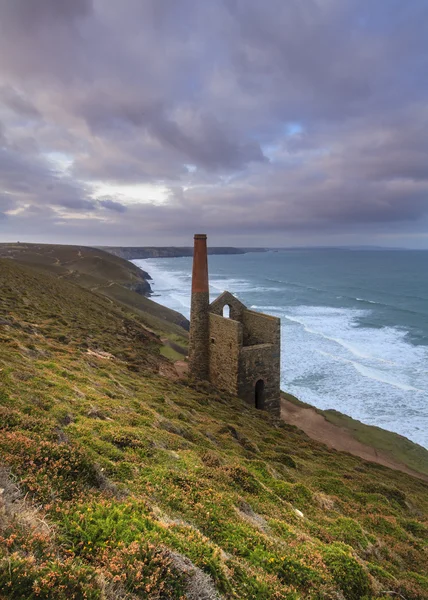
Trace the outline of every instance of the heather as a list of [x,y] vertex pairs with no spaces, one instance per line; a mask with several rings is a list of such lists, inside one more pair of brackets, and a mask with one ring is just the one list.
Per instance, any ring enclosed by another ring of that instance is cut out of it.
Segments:
[[152,330],[130,307],[70,282],[3,259],[0,264],[2,286],[0,340],[0,597],[42,599],[230,598],[257,599],[344,599],[403,597],[414,600],[428,598],[426,570],[428,487],[425,481],[327,448],[286,423],[200,382],[175,379],[173,366],[164,355],[162,336]]

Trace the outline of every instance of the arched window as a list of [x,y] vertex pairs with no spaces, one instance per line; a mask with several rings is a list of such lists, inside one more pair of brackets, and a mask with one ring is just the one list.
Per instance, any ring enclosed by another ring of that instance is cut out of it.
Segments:
[[261,379],[256,382],[255,389],[255,407],[258,409],[264,409],[264,381]]
[[223,308],[223,317],[226,318],[230,318],[230,305],[226,304]]

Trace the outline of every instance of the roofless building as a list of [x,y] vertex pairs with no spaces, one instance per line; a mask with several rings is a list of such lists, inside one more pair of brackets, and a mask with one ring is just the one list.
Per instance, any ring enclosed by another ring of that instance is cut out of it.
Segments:
[[194,250],[192,283],[189,355],[189,368],[191,375],[199,379],[210,381],[217,388],[228,392],[241,398],[250,405],[279,415],[280,409],[280,319],[275,317],[250,310],[229,292],[225,291],[210,304],[209,291],[207,250],[207,235],[198,233],[194,237]]

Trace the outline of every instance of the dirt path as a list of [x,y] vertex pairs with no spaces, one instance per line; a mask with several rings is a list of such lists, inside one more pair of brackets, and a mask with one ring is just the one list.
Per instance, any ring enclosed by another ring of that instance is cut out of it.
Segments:
[[333,424],[328,421],[314,409],[308,408],[300,407],[283,398],[281,400],[281,418],[288,423],[297,427],[303,431],[311,438],[325,444],[329,447],[340,451],[344,451],[359,457],[365,460],[377,463],[393,469],[401,471],[424,480],[428,482],[428,477],[411,469],[402,463],[396,461],[388,455],[353,438],[348,430]]
[[117,282],[113,281],[110,281],[107,285],[103,284],[98,285],[91,288],[90,289],[92,292],[96,291],[100,289],[112,287]]

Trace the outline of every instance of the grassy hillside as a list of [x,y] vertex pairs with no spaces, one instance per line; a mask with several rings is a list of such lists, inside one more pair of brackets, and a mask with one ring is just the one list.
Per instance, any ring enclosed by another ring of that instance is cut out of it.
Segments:
[[420,600],[427,597],[428,484],[407,475],[327,448],[287,424],[203,384],[175,381],[159,374],[168,372],[168,361],[162,356],[160,339],[145,328],[138,314],[131,315],[125,306],[52,275],[9,260],[0,261],[0,599],[171,599],[175,598],[310,599],[358,600],[363,598]]
[[327,420],[352,432],[353,436],[361,442],[386,453],[407,465],[416,471],[424,474],[428,476],[428,453],[426,449],[412,442],[403,436],[386,431],[378,427],[372,426],[368,426],[337,411],[333,410],[326,410],[324,413]]
[[390,459],[399,465],[403,465],[411,470],[428,478],[428,450],[404,437],[398,434],[382,429],[378,427],[365,424],[344,414],[332,409],[324,410],[319,409],[299,400],[295,396],[283,392],[282,397],[297,407],[303,409],[308,409],[315,412],[320,415],[329,423],[333,424],[336,428],[343,430],[355,440],[374,450],[377,455]]
[[59,245],[19,243],[15,244],[0,244],[0,257],[8,258],[38,270],[75,283],[96,293],[107,297],[127,307],[131,313],[137,314],[147,327],[174,343],[178,342],[181,347],[186,347],[188,321],[183,315],[158,304],[146,297],[151,291],[149,282],[150,276],[130,262],[99,249],[80,246],[63,246]]
[[148,282],[149,275],[132,264],[120,258],[98,249],[80,246],[41,244],[12,243],[10,244],[0,244],[0,257],[13,259],[19,262],[43,269],[67,278],[72,275],[89,276],[101,286],[112,281],[116,283],[147,295],[152,291]]

